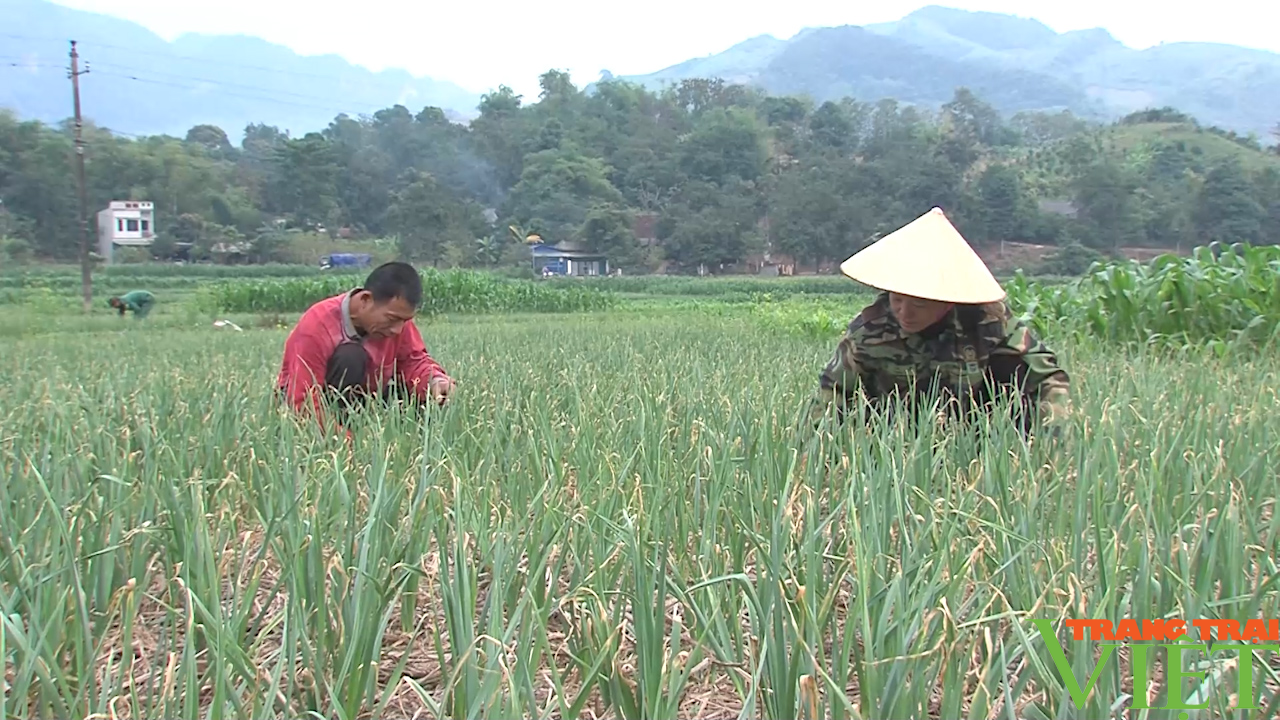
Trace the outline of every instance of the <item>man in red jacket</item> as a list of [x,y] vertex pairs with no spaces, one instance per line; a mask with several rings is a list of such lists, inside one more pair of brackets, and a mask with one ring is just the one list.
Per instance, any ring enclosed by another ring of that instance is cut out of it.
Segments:
[[360,405],[374,394],[388,400],[394,397],[445,404],[456,383],[428,353],[413,319],[422,297],[421,279],[416,270],[406,263],[389,262],[374,269],[360,288],[317,302],[305,312],[286,340],[278,386],[291,406],[300,411],[308,404],[323,418],[323,405],[337,398]]

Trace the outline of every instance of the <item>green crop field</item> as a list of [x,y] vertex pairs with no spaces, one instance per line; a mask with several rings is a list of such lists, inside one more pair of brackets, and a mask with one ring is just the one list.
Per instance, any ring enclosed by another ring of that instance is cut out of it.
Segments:
[[[5,387],[0,397],[0,654],[5,661],[0,713],[19,718],[749,717],[754,718],[1177,718],[1180,710],[1133,710],[1128,650],[1101,669],[1080,709],[1070,688],[1089,684],[1098,656],[1091,641],[1073,641],[1064,618],[1279,618],[1276,507],[1280,429],[1280,354],[1269,344],[1280,319],[1275,283],[1257,282],[1276,259],[1262,250],[1215,261],[1204,254],[1160,270],[1102,268],[1071,290],[1012,283],[1011,298],[1022,311],[1034,309],[1072,378],[1076,413],[1057,442],[1024,443],[1004,421],[957,432],[904,424],[797,431],[795,421],[844,325],[870,296],[859,292],[722,300],[692,293],[632,301],[589,289],[456,282],[476,299],[443,300],[419,325],[430,350],[460,382],[448,408],[367,415],[347,443],[285,413],[271,395],[286,331],[313,279],[216,279],[138,323],[100,308],[80,317],[71,294],[14,299],[0,325]],[[1179,688],[1201,717],[1275,717],[1280,704],[1280,666],[1274,653],[1253,664],[1252,698],[1239,695],[1238,665],[1219,653]],[[1031,619],[1053,620],[1075,677],[1060,676]],[[1151,707],[1165,707],[1163,655],[1153,655]],[[1199,322],[1184,301],[1217,318],[1218,330]],[[210,327],[225,315],[245,330]]]

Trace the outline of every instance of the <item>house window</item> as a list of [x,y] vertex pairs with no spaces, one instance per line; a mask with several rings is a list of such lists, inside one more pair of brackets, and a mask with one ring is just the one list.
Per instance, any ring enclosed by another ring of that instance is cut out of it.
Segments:
[[124,229],[124,220],[121,218],[117,218],[117,230],[123,233]]
[[138,232],[138,219],[127,219],[126,223],[127,231],[130,232]]
[[144,218],[141,222],[141,229],[144,233],[149,231],[149,221]]

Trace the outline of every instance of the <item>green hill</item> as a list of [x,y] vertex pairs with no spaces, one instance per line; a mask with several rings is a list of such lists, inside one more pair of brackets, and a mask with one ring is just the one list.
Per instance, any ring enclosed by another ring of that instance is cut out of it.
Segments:
[[1202,157],[1206,165],[1211,165],[1225,159],[1233,157],[1238,160],[1250,171],[1260,171],[1269,167],[1280,169],[1280,154],[1265,151],[1260,147],[1248,147],[1247,139],[1235,140],[1213,131],[1185,122],[1153,122],[1109,127],[1105,132],[1109,147],[1122,153],[1140,153],[1158,147],[1171,145],[1184,148],[1193,155]]
[[1255,141],[1217,128],[1206,128],[1189,119],[1159,119],[1162,114],[1171,111],[1156,111],[1154,120],[1144,120],[1142,114],[1051,142],[1020,146],[992,153],[991,161],[1011,161],[1023,168],[1030,188],[1041,198],[1067,197],[1073,193],[1068,184],[1076,169],[1083,163],[1103,161],[1113,162],[1132,170],[1149,181],[1174,182],[1190,173],[1192,178],[1202,178],[1213,168],[1229,160],[1235,160],[1244,172],[1253,175],[1268,171],[1280,174],[1280,155],[1275,148],[1265,148]]
[[928,6],[893,22],[860,27],[808,28],[788,40],[759,36],[710,57],[694,59],[650,74],[625,77],[653,88],[691,78],[714,78],[757,87],[778,95],[807,95],[817,103],[849,97],[872,102],[885,98],[935,109],[950,99],[957,85],[968,87],[1006,116],[1029,110],[1052,112],[1067,110],[1080,117],[1107,122],[1147,108],[1173,106],[1206,124],[1271,141],[1270,133],[1280,119],[1280,54],[1213,43],[1168,43],[1140,51],[1125,46],[1100,28],[1058,34],[1037,20],[1001,14]]

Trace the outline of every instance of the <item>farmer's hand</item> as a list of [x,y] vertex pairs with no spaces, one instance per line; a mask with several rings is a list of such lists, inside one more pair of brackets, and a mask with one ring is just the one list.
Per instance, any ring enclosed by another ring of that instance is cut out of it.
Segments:
[[432,399],[438,405],[443,406],[447,401],[449,396],[453,391],[456,385],[455,381],[446,376],[441,376],[432,380],[429,385],[429,389]]

